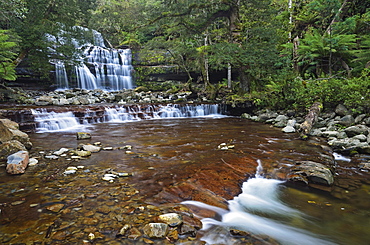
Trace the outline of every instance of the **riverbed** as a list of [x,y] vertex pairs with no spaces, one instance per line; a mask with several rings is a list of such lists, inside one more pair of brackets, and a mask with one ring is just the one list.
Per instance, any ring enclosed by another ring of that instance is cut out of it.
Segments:
[[[326,143],[319,138],[301,142],[295,134],[286,134],[268,125],[232,117],[203,117],[144,120],[120,123],[104,123],[85,125],[77,130],[91,133],[92,138],[87,140],[76,140],[76,131],[35,133],[29,134],[33,145],[31,156],[38,157],[39,163],[35,166],[30,166],[24,175],[12,176],[5,174],[5,167],[0,173],[1,192],[0,197],[0,231],[2,244],[81,244],[85,243],[102,244],[182,244],[202,244],[211,233],[213,244],[225,244],[224,237],[217,237],[219,230],[213,228],[208,231],[203,231],[190,239],[185,237],[174,240],[159,240],[145,238],[142,234],[136,237],[118,236],[118,231],[127,223],[141,231],[142,225],[153,221],[157,215],[166,212],[178,212],[188,215],[193,213],[201,218],[223,223],[221,218],[208,210],[193,209],[193,205],[181,205],[185,201],[196,201],[229,211],[229,201],[242,193],[242,185],[249,179],[254,179],[259,162],[262,168],[261,177],[265,179],[278,179],[282,177],[280,170],[299,160],[318,161]],[[370,200],[369,174],[355,168],[357,159],[350,161],[337,161],[337,183],[332,193],[287,184],[283,181],[275,186],[276,198],[285,205],[301,214],[289,218],[283,213],[278,217],[259,211],[253,214],[305,232],[308,236],[335,244],[369,244],[370,214],[368,207]],[[68,156],[57,159],[48,159],[43,156],[63,147],[73,149],[80,144],[93,144],[98,142],[107,149],[81,160],[69,160]],[[109,171],[127,173],[127,177],[120,177],[109,183],[101,178]],[[242,236],[227,236],[228,244],[245,244]],[[63,174],[69,165],[78,167],[77,173],[69,175]],[[273,237],[261,244],[281,243],[290,244]],[[88,239],[89,233],[99,234],[94,241]],[[50,209],[57,204],[62,204],[60,211]]]

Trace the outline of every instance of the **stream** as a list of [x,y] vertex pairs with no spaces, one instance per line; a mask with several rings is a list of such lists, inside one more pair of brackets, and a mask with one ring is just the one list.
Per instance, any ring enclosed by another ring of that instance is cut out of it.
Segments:
[[[182,210],[189,210],[202,220],[203,228],[191,242],[184,238],[168,244],[246,244],[240,234],[232,235],[226,230],[230,228],[258,236],[261,244],[370,244],[370,187],[367,173],[352,167],[357,160],[337,157],[337,179],[343,183],[335,187],[332,193],[287,184],[279,178],[278,170],[301,160],[317,160],[325,142],[318,139],[300,141],[295,134],[286,134],[268,125],[232,117],[215,115],[190,118],[157,118],[145,120],[108,121],[103,123],[85,124],[72,130],[52,131],[45,130],[41,133],[31,133],[30,137],[34,146],[30,153],[40,161],[36,166],[29,166],[25,174],[17,176],[6,175],[4,167],[0,173],[0,244],[84,244],[88,244],[87,234],[97,231],[103,235],[92,244],[148,244],[149,242],[141,237],[136,238],[118,237],[117,233],[125,222],[139,228],[146,222],[151,222],[154,218],[144,212],[156,215],[178,205],[184,206]],[[81,143],[97,143],[114,149],[94,153],[86,159],[76,160],[66,158],[52,159],[44,158],[42,154],[63,148],[75,148]],[[109,170],[131,174],[112,182],[103,181],[102,176]],[[75,134],[78,129],[92,134],[92,138],[78,141]],[[69,166],[79,166],[76,174],[67,175],[62,172]],[[63,210],[55,212],[48,207],[55,204],[63,204]],[[153,239],[154,244],[167,244],[160,240]],[[229,149],[221,149],[220,145],[228,145]],[[131,150],[122,150],[129,145]]]

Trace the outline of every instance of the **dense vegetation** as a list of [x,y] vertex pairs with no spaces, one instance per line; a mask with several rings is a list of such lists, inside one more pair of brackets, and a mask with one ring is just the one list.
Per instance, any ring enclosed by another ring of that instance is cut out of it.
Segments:
[[[29,63],[41,74],[46,74],[50,67],[50,47],[54,47],[55,53],[63,53],[65,58],[72,59],[74,54],[70,44],[61,41],[63,35],[77,38],[81,36],[81,29],[72,27],[80,26],[94,29],[102,33],[113,46],[127,45],[135,52],[140,54],[140,64],[155,65],[172,65],[188,75],[186,89],[194,89],[201,84],[202,89],[209,92],[211,99],[221,95],[230,100],[242,102],[251,99],[255,104],[280,108],[292,107],[299,108],[306,107],[316,100],[321,100],[326,106],[343,103],[357,110],[365,110],[370,107],[370,0],[193,0],[22,0],[5,0],[0,2],[0,80],[16,80],[14,69],[27,55]],[[218,80],[212,79],[212,74],[217,71],[224,73],[224,77]],[[49,40],[46,34],[61,36],[60,40]]]

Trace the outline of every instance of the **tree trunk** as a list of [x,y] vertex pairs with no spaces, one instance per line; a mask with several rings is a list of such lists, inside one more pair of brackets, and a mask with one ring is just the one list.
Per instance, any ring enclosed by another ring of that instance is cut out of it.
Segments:
[[244,70],[246,68],[244,67],[240,67],[239,70],[240,86],[241,91],[245,92],[249,92],[250,90],[250,82],[247,75]]
[[230,89],[232,86],[232,68],[230,63],[228,63],[228,67],[227,78],[228,82],[227,87]]
[[315,102],[311,107],[309,110],[308,114],[307,114],[304,122],[303,122],[298,130],[301,139],[307,139],[309,134],[310,133],[312,128],[317,121],[319,115],[323,107],[322,103],[320,102]]

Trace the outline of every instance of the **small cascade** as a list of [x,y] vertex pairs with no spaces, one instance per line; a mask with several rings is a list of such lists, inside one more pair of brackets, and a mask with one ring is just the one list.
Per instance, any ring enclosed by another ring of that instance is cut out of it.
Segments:
[[309,245],[324,244],[328,245],[333,243],[324,239],[320,236],[294,226],[294,222],[306,223],[310,223],[308,216],[290,207],[283,203],[279,198],[282,181],[274,179],[266,179],[262,177],[263,168],[259,159],[256,176],[243,183],[242,192],[240,195],[229,201],[229,211],[194,201],[185,201],[183,204],[213,211],[221,217],[220,221],[214,218],[204,217],[202,221],[205,233],[202,239],[207,244],[234,244],[232,238],[227,229],[234,229],[252,233],[256,235],[266,235],[277,241],[281,244],[296,245],[296,244]]
[[69,88],[68,83],[68,78],[66,70],[65,65],[64,63],[60,61],[56,61],[55,63],[56,73],[56,77],[57,87],[60,89],[67,89]]
[[35,118],[36,126],[36,131],[41,133],[44,132],[70,131],[74,131],[83,128],[84,125],[79,122],[72,112],[49,112],[44,109],[38,110],[31,110]]
[[223,114],[222,107],[216,104],[203,104],[199,105],[187,104],[183,105],[179,104],[163,105],[149,105],[124,105],[117,107],[106,107],[95,111],[88,109],[84,111],[78,110],[80,111],[74,113],[70,112],[49,112],[44,109],[31,110],[36,122],[36,131],[39,132],[64,131],[71,131],[90,124],[101,123],[121,123],[152,119],[188,118],[211,117],[224,117]]

